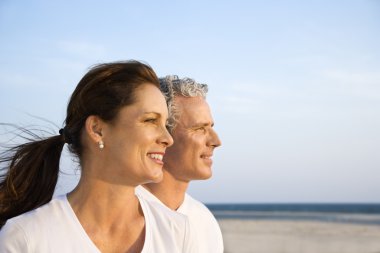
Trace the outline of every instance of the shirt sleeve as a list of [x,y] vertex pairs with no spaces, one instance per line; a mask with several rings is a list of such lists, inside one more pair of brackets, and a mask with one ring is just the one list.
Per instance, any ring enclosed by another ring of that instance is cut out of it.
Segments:
[[1,228],[0,233],[0,252],[3,253],[18,253],[22,252],[29,253],[27,239],[25,232],[19,224],[9,221]]

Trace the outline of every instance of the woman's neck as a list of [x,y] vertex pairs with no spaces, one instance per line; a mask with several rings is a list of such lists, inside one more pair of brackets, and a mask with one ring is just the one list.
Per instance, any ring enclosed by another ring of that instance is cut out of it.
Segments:
[[108,226],[115,222],[120,224],[124,220],[129,220],[141,215],[142,215],[138,199],[135,195],[135,186],[114,185],[100,180],[81,178],[81,179],[76,188],[68,194],[68,198],[69,202],[77,216],[84,215],[89,218],[93,216],[94,221],[100,225]]
[[[68,194],[68,200],[79,221],[89,237],[99,249],[102,252],[134,252],[141,251],[144,244],[145,236],[145,221],[143,212],[138,199],[135,194],[135,187],[129,186],[114,185],[100,180],[81,179],[78,185],[73,191]],[[128,239],[124,236],[129,234]]]

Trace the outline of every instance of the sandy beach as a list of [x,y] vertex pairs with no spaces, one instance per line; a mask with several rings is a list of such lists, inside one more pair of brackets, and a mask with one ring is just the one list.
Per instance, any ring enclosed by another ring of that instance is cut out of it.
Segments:
[[380,225],[362,225],[342,223],[322,222],[317,221],[259,220],[223,219],[218,219],[223,234],[225,247],[225,253],[310,253],[380,253]]

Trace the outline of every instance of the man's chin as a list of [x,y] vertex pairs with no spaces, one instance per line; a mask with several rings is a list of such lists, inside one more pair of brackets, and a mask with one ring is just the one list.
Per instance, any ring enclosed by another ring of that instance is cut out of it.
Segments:
[[208,168],[203,170],[192,180],[207,180],[211,178],[212,176],[212,170]]

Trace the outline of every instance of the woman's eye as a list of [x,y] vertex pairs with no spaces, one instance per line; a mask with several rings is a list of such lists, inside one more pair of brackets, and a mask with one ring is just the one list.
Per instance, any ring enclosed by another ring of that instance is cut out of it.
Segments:
[[152,123],[156,122],[156,118],[149,118],[145,120],[144,121],[144,122],[151,123]]

